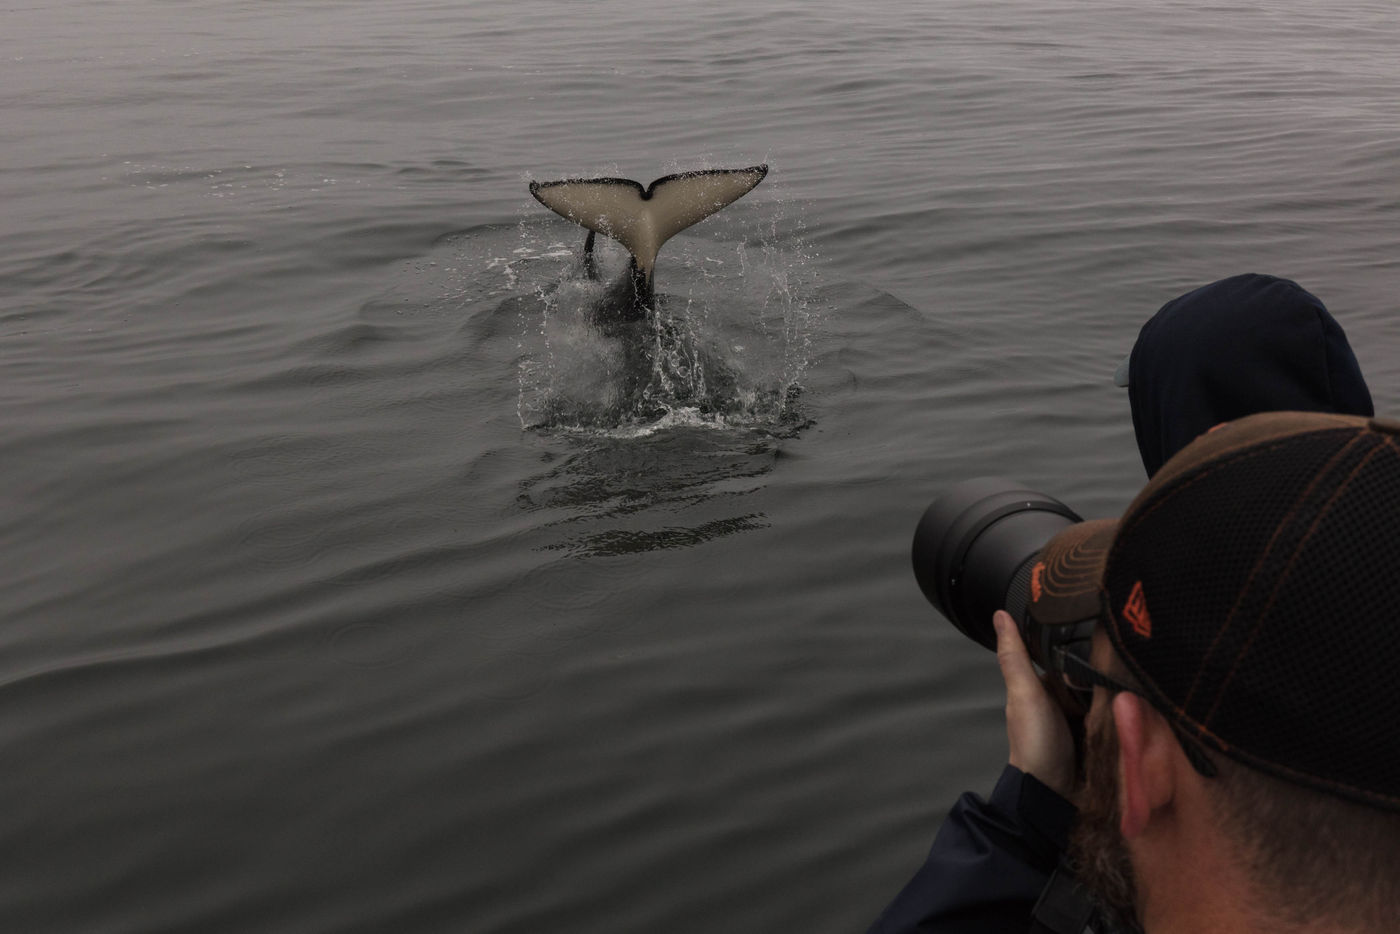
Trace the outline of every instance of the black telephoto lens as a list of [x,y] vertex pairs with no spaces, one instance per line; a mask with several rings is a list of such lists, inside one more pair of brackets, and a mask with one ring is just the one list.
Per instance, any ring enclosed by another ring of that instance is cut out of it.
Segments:
[[[997,643],[991,617],[996,610],[1005,608],[1017,622],[1026,638],[1026,618],[1031,570],[1041,549],[1057,532],[1081,519],[1076,513],[1060,501],[1007,479],[988,477],[963,481],[943,493],[927,508],[915,532],[912,553],[915,576],[926,598],[964,634],[993,651]],[[1038,639],[1025,638],[1035,660],[1047,668]]]

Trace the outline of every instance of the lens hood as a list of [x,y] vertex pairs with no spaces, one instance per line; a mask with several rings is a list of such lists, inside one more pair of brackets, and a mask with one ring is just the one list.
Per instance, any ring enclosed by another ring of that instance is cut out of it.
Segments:
[[960,482],[936,498],[925,511],[914,534],[912,557],[916,579],[926,598],[965,635],[988,648],[995,649],[995,633],[991,623],[992,613],[1004,607],[1023,624],[1032,562],[1052,536],[1080,519],[1079,515],[1059,500],[1002,477],[983,477]]

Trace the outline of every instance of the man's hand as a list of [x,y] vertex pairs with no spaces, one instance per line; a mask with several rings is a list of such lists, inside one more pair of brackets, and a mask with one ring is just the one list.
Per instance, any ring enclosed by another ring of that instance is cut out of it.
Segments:
[[1006,611],[996,611],[993,621],[997,636],[997,657],[1007,690],[1006,714],[1010,764],[1029,774],[1071,801],[1075,786],[1075,747],[1065,715],[1037,676],[1014,621]]

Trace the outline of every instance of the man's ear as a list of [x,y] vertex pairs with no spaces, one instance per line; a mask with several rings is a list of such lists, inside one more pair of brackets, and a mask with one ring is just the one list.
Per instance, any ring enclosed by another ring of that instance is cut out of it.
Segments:
[[1176,792],[1174,754],[1181,753],[1175,737],[1165,719],[1140,696],[1124,691],[1113,696],[1112,707],[1119,747],[1119,785],[1120,829],[1124,838],[1131,839],[1144,832],[1154,811],[1171,803]]

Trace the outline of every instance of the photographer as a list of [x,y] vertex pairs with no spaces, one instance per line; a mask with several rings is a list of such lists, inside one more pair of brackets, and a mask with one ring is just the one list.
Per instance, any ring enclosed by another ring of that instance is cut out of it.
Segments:
[[[1119,519],[1075,523],[1051,538],[1039,554],[1026,616],[1031,634],[1094,624],[1088,659],[1060,649],[1052,666],[1065,688],[1089,698],[1082,783],[1074,783],[1074,751],[1061,710],[1033,673],[1015,622],[998,613],[998,652],[1008,685],[1008,726],[1013,752],[1025,769],[1073,791],[1082,808],[1071,833],[1071,863],[1111,924],[1158,934],[1174,932],[1393,932],[1400,910],[1400,683],[1393,668],[1400,657],[1400,573],[1400,421],[1310,413],[1265,413],[1232,422],[1192,443],[1163,466]],[[994,893],[984,884],[982,894],[915,918],[912,903],[896,901],[875,930],[1025,931],[1042,922],[995,909],[998,896],[1022,903],[1021,892]],[[1034,854],[1034,839],[998,818],[992,803],[939,834],[961,836],[973,828],[1012,865],[1016,855]],[[936,868],[958,873],[954,860]]]
[[[1144,325],[1130,357],[1122,364],[1114,381],[1128,387],[1139,449],[1150,477],[1167,457],[1215,424],[1250,413],[1285,408],[1370,415],[1370,396],[1343,332],[1318,299],[1288,280],[1247,274],[1215,282],[1170,301]],[[997,650],[1008,692],[1009,763],[988,801],[965,793],[948,816],[923,867],[872,927],[872,931],[1052,931],[1076,934],[1092,921],[1084,898],[1068,868],[1060,865],[1076,815],[1074,742],[1063,714],[1044,692],[1009,617],[1002,613],[997,620]],[[1095,930],[1107,930],[1099,918]]]

